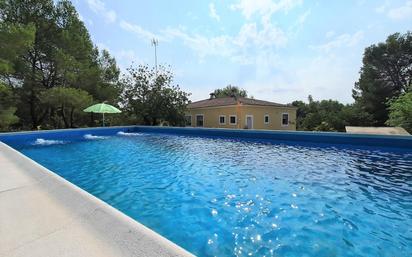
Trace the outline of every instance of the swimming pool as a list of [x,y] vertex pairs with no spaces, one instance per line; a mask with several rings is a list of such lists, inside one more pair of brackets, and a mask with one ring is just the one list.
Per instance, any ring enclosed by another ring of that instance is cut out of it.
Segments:
[[163,133],[140,130],[117,134],[116,129],[106,133],[76,131],[76,135],[57,135],[53,137],[37,134],[22,141],[7,142],[18,150],[58,174],[195,254],[201,256],[412,256],[412,148],[388,148],[372,146],[360,146],[247,138],[242,138]]

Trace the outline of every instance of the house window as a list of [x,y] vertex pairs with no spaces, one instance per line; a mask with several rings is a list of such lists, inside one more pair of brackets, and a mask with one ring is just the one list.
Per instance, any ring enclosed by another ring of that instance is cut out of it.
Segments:
[[224,115],[220,115],[219,118],[219,125],[225,125],[226,123],[226,116]]
[[191,120],[192,116],[190,115],[186,115],[185,118],[185,122],[186,126],[192,126],[192,124]]
[[289,114],[287,113],[283,113],[282,116],[282,126],[288,126],[289,122]]
[[231,115],[229,118],[229,124],[232,125],[236,125],[237,123],[237,116],[235,115]]
[[265,115],[264,116],[264,124],[269,124],[269,115],[267,114]]
[[202,114],[198,114],[197,116],[196,114],[196,126],[199,127],[203,127],[204,125],[204,116]]

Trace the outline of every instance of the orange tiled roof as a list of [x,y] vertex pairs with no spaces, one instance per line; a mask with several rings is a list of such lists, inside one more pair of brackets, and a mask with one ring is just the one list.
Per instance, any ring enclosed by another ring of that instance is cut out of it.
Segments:
[[190,103],[188,106],[189,109],[194,108],[214,107],[223,106],[236,105],[238,101],[239,103],[240,104],[247,105],[268,106],[286,107],[290,107],[292,106],[272,102],[254,99],[250,98],[238,97],[224,97],[222,98],[217,98],[207,99]]

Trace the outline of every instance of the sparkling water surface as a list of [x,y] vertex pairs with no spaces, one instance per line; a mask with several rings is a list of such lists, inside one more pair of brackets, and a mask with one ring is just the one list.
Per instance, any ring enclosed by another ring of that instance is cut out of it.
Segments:
[[412,152],[407,150],[296,143],[274,143],[217,138],[210,138],[155,134],[136,134],[132,136],[114,136],[107,138],[95,138],[82,142],[64,142],[38,143],[17,148],[23,153],[48,168],[198,256],[374,256],[412,256]]

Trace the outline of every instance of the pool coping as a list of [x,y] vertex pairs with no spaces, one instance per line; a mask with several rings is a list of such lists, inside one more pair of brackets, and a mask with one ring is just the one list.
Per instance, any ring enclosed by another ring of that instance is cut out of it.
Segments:
[[129,128],[133,128],[138,127],[135,125],[129,125],[125,126],[114,126],[96,127],[92,127],[72,128],[52,129],[48,130],[26,130],[20,131],[4,132],[0,132],[0,136],[20,135],[30,134],[37,133],[35,134],[40,133],[40,134],[45,133],[55,132],[74,131],[96,130],[120,129]]
[[339,132],[329,131],[312,131],[290,130],[277,130],[255,129],[243,129],[221,128],[197,127],[184,127],[162,126],[138,125],[127,125],[125,126],[117,126],[95,127],[69,128],[56,129],[44,130],[28,130],[20,131],[4,132],[0,132],[0,137],[5,136],[19,135],[32,134],[40,134],[54,132],[64,132],[77,131],[98,130],[125,129],[129,128],[132,129],[145,129],[163,131],[161,130],[190,131],[197,131],[195,130],[206,132],[214,131],[219,132],[238,132],[248,134],[255,134],[259,133],[264,134],[272,134],[276,133],[283,134],[292,134],[305,135],[326,136],[349,137],[361,138],[365,137],[368,138],[372,138],[403,139],[412,140],[412,135],[384,135],[376,134],[354,133]]
[[0,256],[29,256],[33,257],[56,256],[128,256],[176,256],[188,257],[194,255],[148,228],[106,203],[90,194],[0,141]]
[[0,142],[9,143],[13,142],[17,137],[24,141],[41,137],[45,139],[59,140],[62,137],[70,136],[71,140],[73,136],[79,139],[86,133],[92,133],[96,135],[109,136],[118,131],[129,132],[140,132],[178,134],[192,136],[211,136],[235,138],[252,139],[274,141],[306,142],[313,143],[329,144],[352,145],[378,147],[405,148],[412,149],[412,135],[387,135],[365,134],[357,134],[338,132],[300,131],[274,130],[235,129],[217,128],[179,127],[144,126],[140,125],[133,125],[129,126],[97,127],[86,128],[66,129],[34,131],[9,132],[0,133]]
[[348,145],[390,148],[401,148],[412,149],[412,135],[386,135],[364,134],[355,134],[339,132],[300,131],[276,130],[233,129],[219,128],[176,127],[166,127],[144,126],[134,126],[134,130],[137,132],[146,132],[178,134],[192,136],[212,136],[247,139],[253,139],[265,141],[294,142],[301,142],[327,144]]

